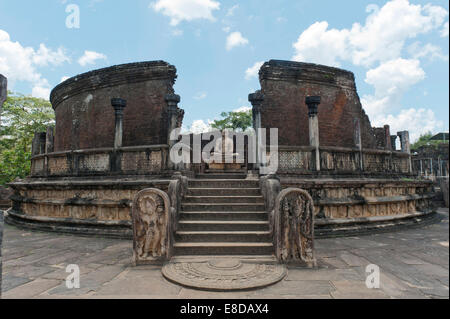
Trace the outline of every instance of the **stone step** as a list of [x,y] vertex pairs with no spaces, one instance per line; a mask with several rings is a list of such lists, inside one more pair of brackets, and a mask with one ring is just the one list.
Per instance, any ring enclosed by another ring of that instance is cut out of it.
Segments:
[[183,202],[188,203],[237,203],[257,203],[259,204],[264,203],[264,199],[262,195],[252,196],[193,196],[187,195],[183,200]]
[[188,181],[188,188],[259,188],[259,180],[237,179],[192,179]]
[[187,196],[232,196],[236,195],[245,196],[256,196],[260,195],[260,188],[188,188]]
[[262,242],[271,243],[271,236],[269,231],[177,231],[174,239],[178,242],[245,242]]
[[273,254],[274,248],[272,243],[253,243],[243,242],[239,243],[221,242],[184,242],[182,243],[174,242],[175,255],[268,255]]
[[243,220],[235,221],[205,220],[197,221],[195,220],[179,220],[178,225],[178,231],[269,231],[269,221],[257,221],[251,220],[245,221]]
[[181,210],[186,212],[191,211],[223,211],[227,212],[234,211],[265,211],[265,205],[262,201],[262,203],[189,203],[183,202],[181,205]]
[[236,221],[240,220],[257,221],[268,221],[268,214],[264,211],[235,211],[231,212],[209,211],[199,211],[185,212],[181,211],[179,217],[180,215],[180,220],[195,220],[199,221],[208,220]]
[[192,255],[174,256],[171,258],[171,262],[193,262],[197,263],[202,262],[208,262],[215,259],[221,259],[219,260],[228,259],[238,259],[244,263],[256,263],[275,264],[279,264],[273,252],[271,254],[263,255],[243,255],[239,254],[235,255]]
[[248,176],[247,175],[246,173],[223,173],[219,172],[215,173],[211,172],[212,173],[200,173],[196,175],[196,178],[201,179],[244,179]]

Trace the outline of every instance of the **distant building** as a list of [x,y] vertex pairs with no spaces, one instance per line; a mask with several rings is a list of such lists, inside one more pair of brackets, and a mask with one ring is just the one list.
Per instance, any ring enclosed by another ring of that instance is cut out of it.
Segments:
[[434,141],[441,141],[441,143],[437,145],[428,145],[422,146],[412,152],[413,171],[420,176],[434,180],[439,177],[449,177],[449,171],[449,133],[438,133],[429,140]]

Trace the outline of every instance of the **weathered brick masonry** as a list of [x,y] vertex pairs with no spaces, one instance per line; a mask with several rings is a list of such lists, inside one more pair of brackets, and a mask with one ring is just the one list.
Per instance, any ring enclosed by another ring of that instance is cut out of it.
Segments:
[[124,111],[123,130],[123,146],[136,146],[160,144],[167,144],[167,103],[164,97],[170,93],[174,93],[173,87],[176,77],[176,67],[162,61],[149,62],[119,65],[86,73],[70,79],[55,87],[51,94],[51,100],[56,116],[56,128],[54,146],[54,152],[61,151],[108,147],[114,147],[114,127],[115,119],[114,110],[111,106],[111,97],[119,97],[127,100],[127,106]]
[[363,148],[376,148],[376,142],[369,119],[362,108],[356,89],[353,72],[320,65],[297,62],[271,60],[263,65],[260,71],[261,92],[265,95],[261,115],[261,128],[279,128],[279,145],[302,146],[309,145],[308,120],[308,109],[305,103],[305,96],[321,96],[321,103],[319,107],[318,117],[320,136],[320,146],[327,146],[354,147],[354,118],[360,119],[362,144]]

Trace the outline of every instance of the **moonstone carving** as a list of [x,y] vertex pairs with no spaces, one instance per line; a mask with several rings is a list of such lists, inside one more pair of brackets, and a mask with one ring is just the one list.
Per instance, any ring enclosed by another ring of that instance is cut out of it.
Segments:
[[291,262],[304,264],[309,267],[315,266],[316,262],[314,254],[314,206],[312,198],[306,191],[296,188],[289,188],[280,192],[276,199],[275,208],[275,238],[276,254],[279,261],[287,263]]
[[133,240],[134,260],[135,264],[139,264],[157,262],[166,260],[170,258],[171,251],[170,228],[170,199],[166,193],[158,189],[153,189],[149,188],[141,191],[136,195],[133,201],[132,213],[133,225]]

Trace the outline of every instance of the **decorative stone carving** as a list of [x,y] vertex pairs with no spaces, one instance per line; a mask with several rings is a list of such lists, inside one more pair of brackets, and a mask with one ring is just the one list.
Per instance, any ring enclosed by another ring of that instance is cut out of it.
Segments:
[[274,209],[277,196],[280,192],[281,188],[280,179],[275,175],[272,174],[261,177],[260,182],[260,186],[261,192],[264,198],[266,210],[269,214],[269,224],[270,230],[273,235],[274,231]]
[[276,199],[275,208],[275,239],[276,255],[279,261],[287,263],[292,262],[304,264],[309,267],[314,267],[316,264],[314,253],[314,207],[313,200],[309,194],[304,190],[296,188],[289,188],[280,192]]
[[227,258],[228,259],[214,259],[204,262],[171,262],[165,265],[162,269],[163,276],[170,281],[189,287],[202,290],[221,291],[225,291],[242,290],[260,288],[271,285],[278,282],[284,278],[287,272],[285,265],[272,263],[264,264],[265,263],[244,262],[240,260]]
[[171,229],[170,216],[170,200],[168,195],[159,189],[149,188],[141,191],[136,195],[133,201],[132,211],[133,229],[133,239],[134,261],[137,264],[160,262],[170,258],[171,252],[171,238],[170,233]]

